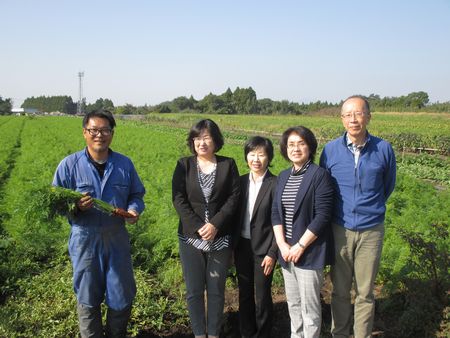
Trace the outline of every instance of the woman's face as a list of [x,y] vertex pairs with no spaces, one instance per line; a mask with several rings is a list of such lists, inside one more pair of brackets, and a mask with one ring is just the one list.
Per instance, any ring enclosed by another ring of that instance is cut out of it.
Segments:
[[287,151],[288,157],[293,164],[296,169],[299,169],[303,164],[307,162],[310,156],[310,152],[309,147],[302,137],[301,137],[296,133],[291,133],[288,138],[287,143]]
[[213,155],[216,149],[214,141],[208,130],[202,130],[200,134],[196,137],[193,138],[194,146],[195,151],[198,156],[201,156],[208,157]]
[[258,176],[262,176],[260,175],[264,174],[267,169],[269,162],[269,158],[266,151],[264,147],[258,147],[251,151],[247,154],[247,163],[249,168],[252,173],[257,175]]

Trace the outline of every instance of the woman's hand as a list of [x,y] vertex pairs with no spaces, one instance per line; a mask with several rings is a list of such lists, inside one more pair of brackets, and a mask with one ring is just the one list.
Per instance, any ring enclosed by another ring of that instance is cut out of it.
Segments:
[[289,249],[289,258],[291,262],[297,263],[301,257],[305,250],[303,247],[302,247],[297,243]]
[[265,276],[269,276],[271,273],[275,265],[275,259],[269,256],[265,256],[261,264],[262,269],[263,267],[263,272]]
[[203,240],[209,241],[213,241],[215,237],[217,234],[218,230],[214,225],[210,223],[207,223],[201,227],[198,231],[199,234]]
[[280,245],[279,244],[279,249],[283,258],[286,262],[289,262],[290,246],[288,243],[285,242]]

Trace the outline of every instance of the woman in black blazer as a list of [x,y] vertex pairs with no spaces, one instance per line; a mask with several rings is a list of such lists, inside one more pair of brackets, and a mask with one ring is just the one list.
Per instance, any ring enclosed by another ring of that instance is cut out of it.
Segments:
[[283,156],[292,163],[292,167],[280,173],[277,183],[276,194],[272,209],[272,222],[279,250],[279,262],[282,267],[289,312],[291,321],[291,337],[319,337],[321,326],[321,314],[320,291],[323,280],[323,270],[325,265],[331,263],[330,257],[332,241],[330,224],[332,215],[334,191],[333,184],[327,171],[313,163],[314,157],[317,147],[317,142],[313,133],[307,128],[300,126],[287,129],[282,136],[280,144],[280,149]]
[[[178,161],[173,175],[172,186],[172,198],[174,206],[180,218],[178,230],[179,244],[179,250],[186,287],[186,296],[193,333],[197,337],[219,337],[224,301],[225,282],[232,252],[231,242],[234,231],[234,219],[239,200],[239,174],[235,163],[233,159],[216,155],[223,145],[223,137],[218,126],[212,120],[206,119],[198,122],[191,128],[186,142],[194,156],[182,158]],[[207,314],[205,310],[205,304],[204,295],[205,287],[207,296]]]
[[241,192],[239,218],[235,241],[234,259],[238,278],[239,290],[239,309],[240,329],[242,337],[271,337],[272,318],[273,306],[271,292],[271,286],[274,266],[276,262],[277,248],[271,221],[271,208],[276,186],[276,177],[267,169],[274,155],[272,142],[267,138],[256,136],[247,141],[244,147],[244,156],[251,172],[240,177]]

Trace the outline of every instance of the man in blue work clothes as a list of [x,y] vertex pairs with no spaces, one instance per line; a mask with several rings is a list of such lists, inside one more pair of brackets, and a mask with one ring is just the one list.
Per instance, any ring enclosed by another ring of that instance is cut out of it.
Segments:
[[69,220],[71,231],[69,242],[69,252],[73,267],[73,285],[77,300],[77,308],[81,337],[104,337],[100,304],[104,301],[108,307],[106,319],[105,332],[107,337],[125,337],[132,304],[136,291],[131,259],[130,242],[124,218],[108,215],[93,208],[93,198],[97,198],[127,211],[134,216],[126,219],[127,223],[135,223],[144,209],[143,197],[145,193],[145,189],[130,159],[109,149],[114,134],[115,120],[111,113],[105,110],[97,110],[85,115],[83,122],[83,133],[86,143],[86,148],[63,159],[59,165],[54,176],[53,185],[71,189],[86,194],[77,204],[77,210]]
[[364,96],[351,96],[342,103],[341,118],[346,131],[344,135],[326,144],[321,156],[320,165],[330,172],[337,190],[332,228],[335,246],[335,263],[331,268],[331,277],[333,288],[331,305],[332,317],[332,337],[349,337],[350,333],[352,312],[350,292],[354,281],[356,295],[354,307],[354,322],[353,329],[355,338],[372,337],[375,304],[373,290],[381,256],[384,233],[384,220],[387,200],[394,188],[396,177],[396,162],[394,152],[389,143],[368,133],[367,126],[371,118],[369,103]]

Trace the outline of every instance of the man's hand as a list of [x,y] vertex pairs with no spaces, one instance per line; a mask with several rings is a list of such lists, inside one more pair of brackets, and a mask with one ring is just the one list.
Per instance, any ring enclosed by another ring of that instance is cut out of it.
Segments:
[[87,192],[82,194],[85,196],[83,197],[77,202],[77,206],[80,211],[85,211],[89,209],[93,206],[93,200],[91,196]]
[[125,220],[127,223],[134,224],[138,221],[139,217],[139,213],[136,211],[131,209],[127,212],[131,214],[135,216],[131,218],[125,218]]

